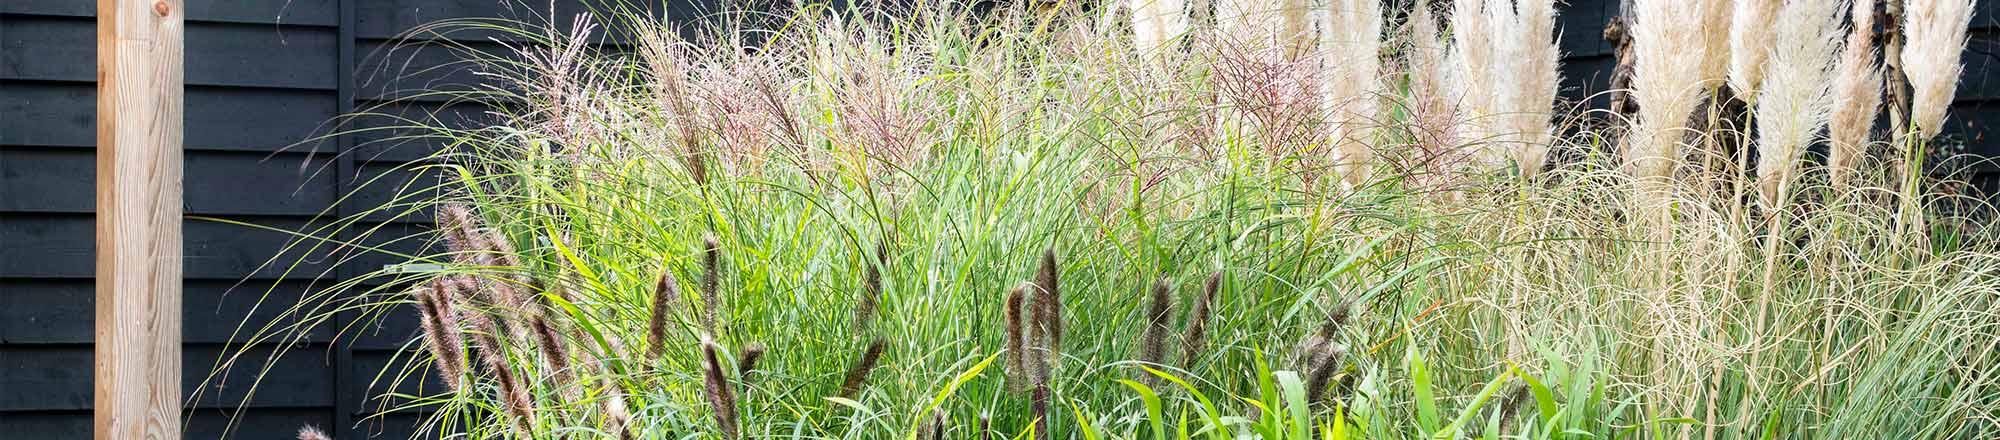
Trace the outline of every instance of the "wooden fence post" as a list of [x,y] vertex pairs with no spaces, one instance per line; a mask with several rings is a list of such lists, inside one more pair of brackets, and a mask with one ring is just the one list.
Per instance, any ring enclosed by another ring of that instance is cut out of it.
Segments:
[[97,0],[97,133],[94,388],[94,430],[96,440],[178,439],[182,436],[181,389],[182,158],[183,16],[181,0]]

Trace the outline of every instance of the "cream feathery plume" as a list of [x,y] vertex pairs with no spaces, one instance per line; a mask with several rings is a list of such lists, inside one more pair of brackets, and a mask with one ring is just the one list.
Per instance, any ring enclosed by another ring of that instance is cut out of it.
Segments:
[[1775,30],[1776,42],[1756,106],[1759,157],[1756,164],[1760,197],[1766,209],[1779,209],[1785,201],[1788,185],[1802,167],[1803,153],[1821,127],[1826,124],[1832,110],[1831,86],[1835,57],[1842,34],[1839,28],[1840,0],[1789,0],[1779,10]]
[[1475,145],[1472,156],[1480,164],[1489,165],[1496,161],[1489,145],[1494,132],[1490,116],[1497,113],[1493,108],[1495,84],[1514,83],[1513,72],[1494,68],[1493,62],[1495,46],[1491,44],[1496,35],[1494,24],[1496,20],[1488,12],[1500,9],[1491,5],[1491,0],[1459,0],[1454,2],[1449,20],[1452,43],[1448,50],[1447,99],[1468,117],[1461,125],[1461,140]]
[[1669,178],[1680,161],[1679,148],[1683,129],[1703,91],[1700,85],[1702,61],[1706,52],[1704,37],[1698,33],[1686,31],[1680,24],[1697,22],[1704,16],[1703,3],[1683,0],[1636,0],[1633,14],[1632,45],[1635,58],[1633,65],[1632,94],[1640,106],[1638,120],[1625,143],[1625,166],[1632,175],[1643,178]]
[[1128,7],[1132,16],[1133,41],[1135,47],[1142,55],[1153,56],[1169,46],[1169,42],[1184,34],[1188,30],[1189,20],[1185,0],[1129,0]]
[[1417,0],[1413,5],[1407,18],[1409,28],[1404,49],[1409,78],[1409,107],[1420,134],[1416,144],[1423,151],[1413,159],[1419,163],[1449,162],[1443,158],[1458,143],[1457,126],[1458,109],[1449,89],[1450,65],[1435,17],[1427,0]]
[[1764,78],[1767,60],[1771,52],[1774,39],[1774,23],[1783,0],[1734,0],[1729,33],[1728,83],[1739,99],[1754,103]]
[[1901,55],[1902,68],[1911,86],[1911,121],[1919,137],[1927,139],[1940,133],[1945,115],[1954,96],[1963,67],[1960,61],[1967,39],[1967,31],[1972,15],[1973,0],[1907,0],[1904,7],[1903,32],[1907,41]]
[[1255,37],[1261,24],[1255,11],[1264,0],[1215,0],[1214,5],[1217,37],[1222,45],[1239,48],[1259,44]]
[[1828,130],[1829,144],[1827,169],[1831,183],[1838,188],[1846,188],[1853,173],[1865,155],[1870,130],[1879,112],[1883,94],[1883,71],[1873,46],[1873,33],[1874,0],[1856,0],[1851,10],[1850,29],[1842,50],[1833,86],[1833,111]]
[[1275,0],[1277,21],[1274,38],[1277,46],[1283,49],[1288,58],[1294,58],[1302,55],[1311,48],[1313,42],[1310,38],[1312,9],[1307,0]]
[[1702,0],[1705,17],[1701,22],[1702,34],[1705,38],[1705,51],[1703,62],[1703,84],[1711,88],[1727,84],[1730,66],[1731,46],[1731,27],[1734,9],[1728,0]]
[[1336,171],[1348,186],[1357,188],[1366,181],[1374,156],[1374,138],[1367,133],[1367,128],[1379,122],[1381,83],[1382,12],[1380,0],[1330,0],[1323,16],[1318,48],[1322,65],[1321,88],[1323,110],[1328,120]]
[[1311,47],[1307,35],[1311,31],[1310,10],[1307,0],[1217,0],[1215,4],[1217,25],[1223,43],[1246,52],[1254,52],[1281,46],[1288,57],[1298,55],[1300,50]]
[[1511,84],[1518,89],[1512,96],[1506,116],[1510,122],[1509,131],[1516,141],[1513,158],[1522,176],[1531,177],[1543,167],[1553,136],[1551,122],[1554,112],[1554,102],[1559,84],[1560,55],[1555,37],[1553,0],[1518,0],[1517,5],[1515,34],[1503,36],[1503,41],[1519,45],[1518,49],[1508,51],[1515,56],[1511,60],[1517,73],[1517,82]]

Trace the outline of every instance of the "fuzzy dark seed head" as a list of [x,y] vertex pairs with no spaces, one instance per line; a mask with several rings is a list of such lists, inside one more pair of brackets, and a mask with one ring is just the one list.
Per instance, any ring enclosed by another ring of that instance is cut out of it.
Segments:
[[721,249],[718,239],[712,234],[705,234],[702,239],[704,246],[703,259],[704,275],[702,279],[701,294],[704,308],[702,316],[704,330],[712,337],[718,334],[717,323],[721,305],[719,294]]
[[[1161,277],[1151,288],[1142,334],[1138,360],[1148,365],[1157,365],[1165,362],[1166,335],[1169,330],[1171,306],[1171,290],[1167,278]],[[1153,376],[1148,374],[1141,377],[1150,382]]]
[[1005,342],[1007,354],[1007,372],[1011,390],[1018,392],[1024,391],[1026,360],[1029,356],[1026,350],[1027,325],[1024,321],[1024,310],[1029,289],[1025,284],[1012,289],[1007,295],[1004,306]]
[[861,356],[846,374],[840,389],[840,397],[853,398],[865,384],[868,377],[878,365],[881,357],[886,348],[886,340],[877,338],[871,341]]
[[669,270],[664,269],[657,282],[653,293],[651,314],[649,318],[649,344],[647,354],[649,359],[658,359],[663,355],[666,345],[667,331],[675,309],[675,304],[680,296],[677,288],[678,283]]
[[1039,288],[1036,296],[1041,307],[1037,321],[1046,330],[1049,343],[1047,347],[1053,350],[1059,349],[1063,337],[1062,306],[1059,278],[1059,266],[1054,248],[1050,246],[1043,254],[1034,284]]
[[710,401],[718,426],[718,430],[724,439],[732,440],[737,438],[737,410],[735,398],[727,379],[724,375],[718,356],[719,346],[714,342],[704,339],[702,343],[705,391]]
[[1190,308],[1186,324],[1187,328],[1185,332],[1183,362],[1186,367],[1192,368],[1194,363],[1200,358],[1202,347],[1208,328],[1208,324],[1221,284],[1223,273],[1218,271],[1213,273],[1208,277],[1201,295]]
[[747,380],[750,373],[755,369],[757,364],[765,354],[767,349],[763,344],[757,343],[752,343],[743,349],[738,363],[739,371],[739,380]]

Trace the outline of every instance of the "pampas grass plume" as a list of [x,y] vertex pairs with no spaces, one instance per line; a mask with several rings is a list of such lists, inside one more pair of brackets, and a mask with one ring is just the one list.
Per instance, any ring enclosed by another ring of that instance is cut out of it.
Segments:
[[1789,185],[1803,165],[1803,153],[1830,116],[1832,108],[1831,84],[1835,58],[1840,39],[1839,0],[1793,0],[1783,4],[1776,22],[1776,43],[1756,107],[1756,120],[1759,138],[1756,168],[1760,198],[1767,209],[1777,209],[1785,203]]
[[1143,55],[1157,56],[1171,47],[1167,44],[1187,31],[1189,22],[1186,0],[1129,0],[1128,7],[1132,14],[1133,42],[1135,49]]
[[1768,59],[1773,47],[1775,19],[1784,0],[1734,0],[1730,24],[1727,78],[1729,85],[1739,99],[1754,101],[1759,94]]
[[1911,121],[1920,138],[1930,138],[1941,132],[1946,112],[1955,95],[1958,81],[1963,69],[1960,59],[1967,41],[1967,32],[1973,12],[1973,0],[1907,0],[1904,7],[1903,32],[1906,38],[1906,44],[1901,55],[1902,68],[1909,81],[1912,91],[1910,107]]
[[1682,0],[1637,0],[1632,14],[1634,22],[1632,32],[1635,59],[1632,78],[1633,96],[1640,105],[1637,125],[1626,142],[1625,161],[1628,171],[1639,178],[1663,178],[1671,176],[1680,161],[1679,145],[1683,134],[1681,130],[1692,113],[1702,91],[1700,86],[1702,61],[1706,55],[1705,41],[1699,33],[1686,31],[1681,24],[1699,22],[1704,15],[1701,2]]
[[1328,2],[1322,22],[1319,49],[1322,71],[1320,89],[1325,115],[1328,119],[1336,171],[1349,188],[1361,186],[1367,179],[1375,157],[1373,138],[1365,133],[1365,128],[1380,121],[1379,93],[1381,95],[1382,2],[1375,0],[1334,0]]
[[1855,0],[1851,12],[1850,29],[1840,55],[1833,87],[1833,110],[1828,129],[1828,167],[1829,179],[1836,188],[1848,188],[1850,178],[1866,153],[1869,132],[1879,112],[1883,94],[1883,70],[1877,58],[1873,45],[1873,19],[1875,2],[1871,0]]

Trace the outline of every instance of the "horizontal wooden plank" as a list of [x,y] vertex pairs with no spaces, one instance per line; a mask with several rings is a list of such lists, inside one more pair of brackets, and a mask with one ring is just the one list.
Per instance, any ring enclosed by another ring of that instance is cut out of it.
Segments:
[[451,99],[444,96],[426,96],[442,92],[454,93],[485,92],[497,86],[509,86],[481,73],[492,70],[487,64],[494,60],[513,58],[516,51],[491,41],[419,41],[363,39],[356,43],[357,53],[362,54],[355,69],[357,96],[365,100],[415,99],[436,101]]
[[1604,40],[1602,31],[1610,16],[1606,13],[1616,9],[1615,5],[1607,6],[1603,0],[1576,0],[1565,3],[1559,2],[1557,6],[1557,31],[1559,35],[1559,51],[1565,56],[1578,56],[1583,57],[1607,54],[1611,52],[1609,44]]
[[[335,112],[337,95],[331,91],[260,89],[190,86],[185,93],[184,116],[186,149],[191,150],[260,151],[325,151],[331,149],[330,142],[302,143],[328,130]],[[0,81],[0,113],[8,116],[0,119],[0,144],[11,145],[91,147],[95,143],[95,93],[94,84],[26,81]]]
[[373,162],[404,162],[428,158],[443,150],[450,140],[438,137],[429,127],[469,128],[489,126],[501,120],[488,105],[474,102],[443,103],[430,102],[393,101],[389,102],[365,102],[358,105],[363,114],[353,119],[347,127],[352,133],[355,144],[352,154],[359,160]]
[[2000,100],[2000,78],[1995,78],[2000,72],[2000,29],[1975,31],[1970,34],[1966,49],[1961,55],[1964,71],[1960,79],[1957,100]]
[[448,183],[446,170],[425,162],[404,163],[374,162],[358,164],[356,177],[346,182],[350,186],[342,190],[348,197],[341,202],[347,206],[342,212],[353,213],[371,212],[365,217],[371,221],[431,222],[431,211],[417,205],[439,198]]
[[[297,328],[308,314],[295,309],[310,294],[325,294],[307,282],[289,281],[276,283],[264,282],[237,283],[232,281],[191,280],[183,283],[183,338],[186,343],[226,343],[236,340],[247,340],[258,333],[271,332],[269,342],[288,342],[302,335],[305,342],[328,342],[333,335],[328,325]],[[0,283],[0,335],[0,344],[89,344],[93,342],[94,300],[92,280],[8,279]],[[308,304],[321,304],[315,299]]]
[[[554,24],[566,29],[578,15],[587,13],[598,18],[616,15],[666,16],[681,19],[694,19],[722,9],[729,2],[721,0],[661,0],[615,1],[593,0],[550,2],[526,0],[359,0],[355,7],[357,35],[364,38],[397,38],[419,29],[445,30],[444,38],[465,41],[496,39],[517,41],[521,38],[503,33],[460,26],[432,26],[443,20],[502,20],[541,25]],[[604,35],[605,26],[598,26],[599,36]],[[606,6],[622,6],[622,13]]]
[[[357,415],[356,420],[360,425],[360,429],[366,436],[364,440],[400,440],[422,438],[459,438],[440,435],[436,426],[424,427],[430,414],[404,413]],[[425,437],[418,437],[419,427],[427,428]],[[345,440],[350,437],[340,437]]]
[[[291,439],[301,426],[330,427],[332,408],[253,408],[239,411],[234,409],[199,409],[186,412],[185,439]],[[8,433],[8,438],[23,438],[43,440],[92,440],[92,413],[87,410],[63,411],[0,412],[0,432]],[[396,440],[404,440],[414,437],[400,437]]]
[[[332,261],[322,257],[333,251],[332,245],[314,242],[288,249],[287,245],[297,238],[294,234],[202,220],[189,219],[183,222],[184,275],[186,279],[236,280],[247,278],[262,279],[321,279],[331,276]],[[91,278],[94,266],[93,221],[89,215],[54,214],[0,214],[0,278]],[[244,221],[285,231],[300,231],[307,227],[306,219],[251,218]],[[309,253],[317,258],[301,258]]]
[[86,410],[71,411],[25,412],[0,412],[0,431],[26,438],[48,440],[89,440],[93,438],[93,414]]
[[[332,404],[331,368],[325,347],[305,347],[284,351],[282,356],[271,357],[279,351],[261,347],[244,350],[209,344],[190,344],[183,348],[183,391],[196,408],[226,408],[244,404],[250,407],[326,407]],[[9,391],[0,395],[0,411],[89,410],[92,400],[92,351],[90,347],[0,345],[0,369],[9,373],[0,376],[0,388]],[[211,378],[224,356],[242,353],[242,359],[230,370]],[[253,383],[260,373],[261,382]]]
[[1576,57],[1565,61],[1561,68],[1560,74],[1559,97],[1567,102],[1588,101],[1588,108],[1605,108],[1609,106],[1608,97],[1603,92],[1609,90],[1611,76],[1616,66],[1616,60],[1610,56],[1599,56],[1595,57]]
[[[298,88],[330,90],[335,88],[337,31],[329,28],[207,23],[190,23],[185,31],[185,81],[192,85]],[[0,28],[7,33],[0,37],[0,79],[16,79],[89,82],[95,81],[95,26],[91,20],[80,18],[30,16],[0,16]]]
[[188,410],[185,439],[294,439],[299,429],[305,426],[315,426],[333,434],[333,410],[329,407],[317,407],[297,408],[252,408],[239,411],[229,408],[209,408]]
[[427,396],[440,394],[447,391],[437,374],[427,352],[409,352],[357,349],[351,357],[351,374],[368,385],[365,393],[370,399],[364,413],[377,413],[409,404],[411,400],[400,398],[382,398],[392,393],[407,396]]
[[[358,243],[385,251],[358,254],[344,264],[350,264],[350,273],[358,276],[381,270],[387,266],[407,263],[409,259],[396,255],[430,255],[443,252],[429,223],[381,223],[350,230]],[[371,277],[363,281],[369,285],[390,284],[403,278],[393,278]]]
[[[212,22],[323,26],[334,26],[338,24],[338,0],[182,0],[183,10],[187,22]],[[78,17],[94,17],[95,2],[72,0],[8,0],[0,3],[0,14],[44,15]]]
[[[185,154],[184,171],[185,212],[194,215],[285,215],[308,216],[325,212],[336,200],[334,176],[337,172],[329,156],[310,154],[196,151]],[[28,212],[88,213],[94,211],[95,155],[93,150],[9,147],[0,147],[0,211]]]

